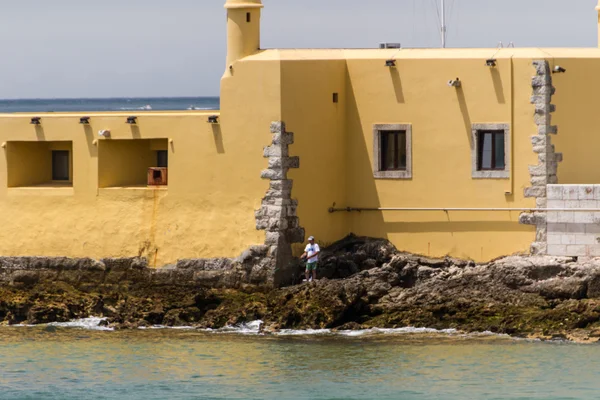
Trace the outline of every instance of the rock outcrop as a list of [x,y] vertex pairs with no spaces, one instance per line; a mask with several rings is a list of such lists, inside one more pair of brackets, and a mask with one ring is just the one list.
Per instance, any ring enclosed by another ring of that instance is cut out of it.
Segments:
[[[61,321],[93,315],[107,317],[108,324],[120,328],[126,328],[157,324],[170,325],[187,325],[216,328],[262,318],[266,330],[314,328],[348,329],[409,326],[470,331],[488,331],[526,337],[561,338],[594,341],[600,336],[600,259],[582,259],[540,256],[510,256],[484,264],[448,258],[436,259],[398,252],[388,241],[351,236],[324,249],[321,257],[319,281],[276,289],[260,285],[260,261],[266,249],[255,248],[239,260],[204,263],[183,260],[175,266],[159,270],[149,269],[141,259],[81,260],[34,258],[0,258],[0,320],[7,324]],[[291,279],[301,282],[302,266],[297,264]]]

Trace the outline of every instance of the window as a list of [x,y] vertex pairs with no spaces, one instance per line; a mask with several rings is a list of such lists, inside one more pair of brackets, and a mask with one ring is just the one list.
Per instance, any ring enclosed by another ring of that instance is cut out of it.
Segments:
[[374,165],[374,177],[381,179],[412,179],[412,127],[408,124],[378,124],[373,127],[374,143],[374,155],[373,159]]
[[406,171],[406,131],[384,131],[380,132],[381,138],[380,137],[381,145],[381,162],[380,171]]
[[474,124],[472,130],[472,159],[473,167],[472,174],[473,178],[509,178],[510,152],[510,130],[508,124]]
[[478,133],[478,170],[482,171],[487,170],[505,170],[505,154],[504,131],[482,131]]
[[7,165],[7,187],[11,188],[26,187],[72,187],[73,166],[72,157],[73,151],[72,142],[68,141],[8,141],[5,149]]
[[160,185],[166,186],[167,182],[168,146],[168,139],[161,139],[99,140],[98,155],[98,182],[99,188],[129,188],[133,187],[144,188]]
[[69,151],[61,150],[52,151],[52,181],[69,181],[70,163],[70,156]]
[[247,13],[246,14],[246,21],[247,23],[251,22],[251,13],[249,12]]

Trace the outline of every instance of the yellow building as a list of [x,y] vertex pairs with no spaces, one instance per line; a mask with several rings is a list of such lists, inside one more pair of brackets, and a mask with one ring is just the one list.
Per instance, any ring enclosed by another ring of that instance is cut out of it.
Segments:
[[221,111],[203,112],[84,113],[0,114],[0,139],[3,155],[0,159],[0,254],[6,256],[147,257],[150,265],[158,267],[191,258],[235,257],[252,245],[266,244],[281,265],[289,260],[291,243],[296,254],[300,252],[305,230],[326,245],[351,233],[389,239],[401,250],[437,257],[447,255],[483,261],[511,253],[548,252],[547,184],[592,184],[600,181],[600,158],[597,153],[600,98],[599,49],[326,49],[260,49],[261,0],[226,0],[228,57],[221,85]]

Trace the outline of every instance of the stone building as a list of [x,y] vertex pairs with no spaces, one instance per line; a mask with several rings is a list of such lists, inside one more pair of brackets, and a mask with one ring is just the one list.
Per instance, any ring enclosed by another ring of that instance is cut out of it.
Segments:
[[600,189],[593,185],[600,182],[600,136],[595,131],[600,124],[600,50],[595,48],[413,49],[260,49],[261,0],[226,0],[228,57],[221,85],[221,111],[141,112],[135,115],[119,112],[0,114],[0,254],[7,256],[144,257],[156,268],[185,259],[236,257],[252,246],[264,245],[280,265],[299,252],[307,231],[324,245],[352,233],[389,239],[401,250],[433,256],[449,255],[482,261],[518,252],[600,256]]

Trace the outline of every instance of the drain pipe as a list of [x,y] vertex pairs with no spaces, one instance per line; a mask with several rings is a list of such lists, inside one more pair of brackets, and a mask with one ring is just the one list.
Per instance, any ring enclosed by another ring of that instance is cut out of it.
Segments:
[[508,212],[512,211],[521,212],[566,212],[570,211],[577,212],[600,212],[600,208],[579,208],[575,209],[571,208],[391,208],[387,207],[371,208],[350,207],[342,208],[337,208],[331,207],[328,209],[329,213],[342,212],[356,212],[389,211],[421,212],[433,212],[437,211],[448,212],[452,211],[457,212]]

